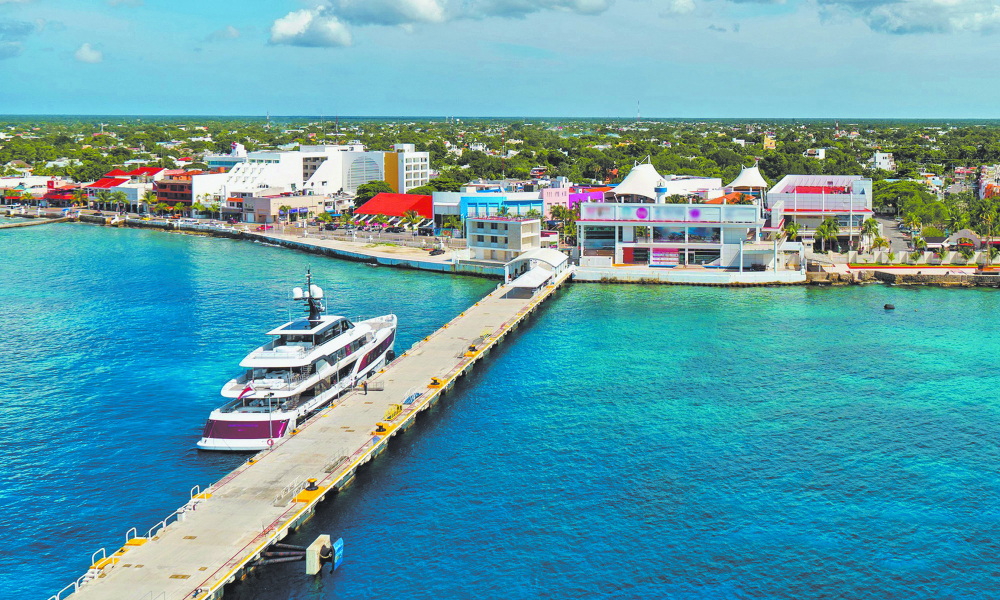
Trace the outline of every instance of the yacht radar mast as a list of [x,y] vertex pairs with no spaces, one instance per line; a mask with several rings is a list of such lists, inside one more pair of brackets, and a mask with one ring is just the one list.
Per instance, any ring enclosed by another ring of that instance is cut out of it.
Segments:
[[311,279],[311,270],[307,267],[307,284],[305,290],[297,287],[293,289],[293,300],[306,300],[309,315],[308,320],[314,322],[319,320],[321,316],[326,310],[323,300],[324,293],[321,287],[312,284]]

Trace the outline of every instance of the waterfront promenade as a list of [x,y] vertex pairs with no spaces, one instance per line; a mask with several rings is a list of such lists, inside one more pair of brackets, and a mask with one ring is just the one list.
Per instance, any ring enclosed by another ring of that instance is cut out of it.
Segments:
[[[240,578],[262,552],[308,518],[322,499],[351,482],[357,469],[384,450],[389,438],[411,426],[419,412],[432,405],[513,329],[569,278],[571,271],[566,270],[528,299],[509,298],[510,285],[500,287],[408,350],[372,380],[370,388],[385,387],[381,390],[347,395],[312,418],[295,433],[248,461],[207,489],[193,488],[190,502],[152,528],[122,532],[122,549],[99,550],[88,573],[67,587],[56,598],[116,600],[139,600],[144,597],[167,600],[219,598],[223,586]],[[304,490],[308,479],[316,479],[316,491]],[[383,423],[385,431],[376,432],[377,423]]]

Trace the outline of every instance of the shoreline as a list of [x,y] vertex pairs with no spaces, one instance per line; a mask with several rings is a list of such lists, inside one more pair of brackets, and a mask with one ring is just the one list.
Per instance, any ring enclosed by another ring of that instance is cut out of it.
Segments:
[[[820,287],[881,283],[896,285],[960,288],[1000,288],[1000,275],[979,275],[968,272],[968,264],[949,267],[914,265],[904,269],[894,267],[863,269],[853,264],[834,272],[807,272],[801,281],[794,277],[798,272],[783,272],[779,280],[768,279],[768,274],[759,272],[699,271],[672,272],[665,276],[647,269],[597,269],[579,268],[570,281],[574,283],[665,285],[742,288],[753,287],[783,287],[801,285]],[[429,257],[420,250],[386,244],[366,244],[313,237],[285,235],[242,230],[234,227],[183,224],[163,219],[145,221],[128,218],[123,223],[114,225],[140,229],[152,229],[170,233],[180,233],[264,243],[296,251],[349,261],[401,269],[418,270],[449,275],[467,275],[502,280],[504,271],[503,266],[456,260],[453,256]],[[10,224],[17,227],[41,224],[34,219],[44,219],[44,223],[77,221],[93,225],[109,226],[114,217],[82,214],[75,218],[46,215],[22,215],[34,221],[30,223]]]

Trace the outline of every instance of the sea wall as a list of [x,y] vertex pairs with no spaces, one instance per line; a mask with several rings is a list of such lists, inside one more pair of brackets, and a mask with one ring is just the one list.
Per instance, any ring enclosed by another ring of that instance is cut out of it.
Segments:
[[612,268],[578,267],[573,277],[573,282],[629,283],[652,284],[725,286],[735,287],[793,285],[806,283],[806,275],[798,271],[769,271],[759,272],[753,271],[735,272],[718,269],[708,270]]
[[944,274],[904,273],[882,271],[867,271],[863,273],[871,273],[874,279],[886,283],[900,285],[925,285],[951,287],[1000,287],[1000,275],[958,274],[959,273]]

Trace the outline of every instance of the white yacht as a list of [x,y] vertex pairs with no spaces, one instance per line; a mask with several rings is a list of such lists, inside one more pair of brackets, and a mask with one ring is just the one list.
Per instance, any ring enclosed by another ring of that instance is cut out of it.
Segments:
[[307,287],[293,289],[293,299],[305,302],[309,316],[293,320],[269,332],[274,340],[250,353],[239,365],[247,370],[223,386],[222,395],[230,400],[210,414],[197,448],[208,450],[255,451],[265,449],[287,435],[313,413],[378,370],[392,360],[397,318],[392,314],[356,322],[343,317],[326,314],[322,289],[311,282],[311,274],[307,272]]

